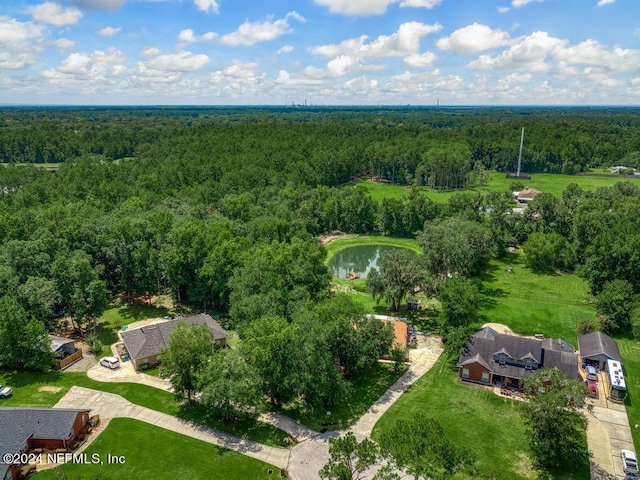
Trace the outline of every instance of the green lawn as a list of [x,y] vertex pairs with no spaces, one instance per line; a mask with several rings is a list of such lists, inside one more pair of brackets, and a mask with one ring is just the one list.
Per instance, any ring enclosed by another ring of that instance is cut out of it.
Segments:
[[[580,320],[595,319],[594,307],[589,303],[588,286],[585,280],[573,274],[550,275],[533,273],[530,269],[524,266],[522,253],[517,253],[500,260],[491,261],[487,272],[481,276],[485,298],[481,313],[481,321],[504,323],[520,334],[527,335],[542,333],[547,337],[562,338],[577,347],[577,337],[575,326]],[[512,273],[508,273],[508,268],[512,268]]]
[[[261,479],[278,478],[280,469],[238,453],[226,450],[198,440],[132,419],[117,418],[112,420],[107,427],[86,450],[87,455],[99,454],[102,465],[67,464],[37,474],[34,478],[40,480],[66,478],[107,478],[115,480],[120,479],[173,479],[177,478],[190,479],[223,478],[227,480]],[[107,454],[125,457],[125,464],[107,464]],[[270,475],[268,469],[273,470]]]
[[[477,461],[479,474],[472,478],[490,478],[498,480],[536,478],[536,472],[531,471],[527,442],[521,414],[522,403],[517,401],[501,397],[486,389],[456,384],[456,373],[449,369],[442,357],[434,367],[403,394],[400,398],[376,424],[372,436],[376,440],[382,432],[388,430],[400,419],[409,420],[420,413],[433,417],[439,421],[448,437],[456,444],[470,449]],[[589,479],[589,465],[572,466],[571,472],[554,472],[552,478],[570,480]],[[461,474],[452,478],[467,478]]]
[[[278,407],[277,411],[316,431],[326,428],[330,430],[347,427],[355,423],[406,370],[406,366],[397,374],[392,371],[392,365],[387,363],[379,363],[370,374],[364,376],[354,381],[351,395],[340,405],[327,409],[302,409],[292,406]],[[331,411],[331,415],[327,415],[327,411]]]
[[[543,192],[548,192],[560,196],[569,184],[575,183],[585,190],[595,190],[600,187],[611,186],[618,182],[627,180],[640,183],[638,177],[615,176],[605,177],[598,177],[537,173],[532,175],[532,180],[521,180],[526,188],[534,188]],[[373,182],[369,180],[361,180],[347,184],[344,188],[349,188],[355,186],[366,189],[373,199],[379,202],[384,198],[404,198],[409,196],[411,189],[406,186]],[[500,192],[510,191],[510,186],[514,179],[507,179],[504,173],[492,172],[488,182],[484,187],[477,186],[463,191],[475,192],[484,191]],[[420,191],[434,201],[440,203],[445,203],[454,195],[462,191],[440,191],[420,186]]]
[[11,386],[14,392],[11,397],[0,402],[2,406],[51,407],[57,403],[72,386],[79,386],[120,395],[131,402],[138,405],[206,425],[237,436],[273,446],[281,446],[286,433],[272,426],[252,420],[230,423],[210,417],[202,407],[196,405],[192,406],[183,405],[173,394],[153,387],[132,383],[117,383],[99,382],[88,378],[85,373],[75,372],[63,373],[59,372],[39,373],[0,373],[0,384]]
[[618,344],[622,358],[628,395],[625,402],[628,419],[631,426],[631,431],[634,442],[636,452],[640,452],[640,429],[633,428],[635,424],[640,424],[640,342],[634,339],[630,336],[616,336],[616,340]]
[[419,254],[422,254],[422,249],[413,238],[400,238],[375,235],[359,235],[355,237],[340,239],[335,240],[325,245],[327,252],[327,257],[324,263],[328,264],[329,260],[338,252],[350,247],[362,245],[386,245],[399,247],[409,249]]

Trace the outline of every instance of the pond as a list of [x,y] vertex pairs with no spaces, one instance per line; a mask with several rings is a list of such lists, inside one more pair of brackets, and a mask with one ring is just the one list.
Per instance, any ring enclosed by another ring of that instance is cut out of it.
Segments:
[[400,247],[385,245],[361,245],[346,248],[336,253],[329,261],[328,265],[333,275],[339,278],[347,278],[347,274],[351,272],[357,272],[360,278],[366,278],[370,270],[378,267],[378,262],[383,254],[390,251],[403,249],[415,254],[412,250]]

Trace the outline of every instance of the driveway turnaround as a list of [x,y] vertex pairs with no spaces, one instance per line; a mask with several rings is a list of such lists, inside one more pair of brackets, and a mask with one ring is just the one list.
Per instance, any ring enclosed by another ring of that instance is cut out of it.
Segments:
[[[420,348],[410,351],[411,366],[399,380],[383,394],[380,398],[352,428],[341,432],[334,431],[318,435],[293,447],[291,451],[289,464],[287,469],[292,479],[297,480],[320,480],[319,471],[329,459],[328,448],[329,450],[328,438],[337,437],[351,429],[359,440],[370,437],[373,428],[379,419],[401,395],[406,389],[423,375],[434,365],[442,352],[440,339],[436,337],[423,337],[419,339]],[[372,470],[366,477],[371,478],[376,472]]]
[[243,454],[280,468],[286,468],[289,458],[289,450],[281,448],[270,447],[256,442],[239,438],[196,423],[180,419],[176,417],[134,404],[117,395],[75,386],[54,406],[58,408],[90,408],[93,415],[97,414],[105,418],[115,418],[119,417],[130,418],[141,421],[209,443]]
[[94,380],[104,382],[122,383],[125,382],[142,384],[167,391],[172,392],[172,387],[169,381],[160,377],[156,377],[134,370],[132,366],[132,362],[121,362],[120,367],[116,369],[110,369],[99,364],[99,363],[88,369],[86,373],[88,377]]

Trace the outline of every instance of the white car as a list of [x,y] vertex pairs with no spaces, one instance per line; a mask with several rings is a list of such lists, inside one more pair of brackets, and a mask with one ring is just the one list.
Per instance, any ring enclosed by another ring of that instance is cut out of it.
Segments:
[[633,451],[623,449],[621,452],[621,456],[623,463],[623,469],[625,473],[632,474],[638,474],[638,465],[636,456]]
[[114,357],[104,357],[100,359],[100,365],[104,366],[111,369],[115,369],[119,368],[120,364],[119,359]]
[[0,397],[5,398],[6,398],[12,395],[12,389],[9,387],[7,387],[0,385]]

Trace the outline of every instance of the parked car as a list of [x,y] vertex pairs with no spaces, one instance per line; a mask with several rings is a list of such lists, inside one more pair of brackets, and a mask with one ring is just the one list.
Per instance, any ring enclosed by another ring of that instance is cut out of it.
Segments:
[[585,380],[585,383],[588,389],[589,394],[595,397],[599,396],[598,395],[597,386],[597,382],[594,380]]
[[4,386],[0,385],[0,397],[5,398],[6,398],[12,395],[12,389],[9,387]]
[[591,365],[587,365],[585,366],[586,378],[589,380],[597,381],[597,368]]
[[626,474],[638,474],[638,465],[636,456],[634,452],[629,450],[623,449],[621,452],[621,456],[623,463],[623,469]]
[[638,480],[638,477],[636,475],[630,474],[626,474],[625,476],[625,480]]
[[112,357],[104,357],[100,359],[100,365],[104,366],[111,369],[115,369],[119,368],[120,364],[120,362],[118,358]]

